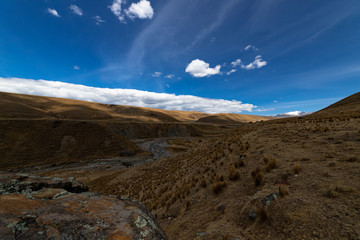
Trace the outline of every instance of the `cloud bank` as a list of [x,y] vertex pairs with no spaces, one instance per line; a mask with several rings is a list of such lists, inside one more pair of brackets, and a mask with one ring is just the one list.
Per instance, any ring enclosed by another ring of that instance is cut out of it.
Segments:
[[202,60],[198,59],[194,59],[191,63],[190,62],[186,68],[185,72],[190,73],[192,76],[197,77],[202,77],[209,76],[213,75],[220,74],[220,70],[221,66],[219,65],[218,64],[215,68],[211,68],[209,67],[210,65]]
[[27,94],[45,96],[65,98],[89,101],[110,104],[127,105],[162,109],[169,110],[197,111],[209,113],[239,113],[243,111],[251,111],[257,107],[252,104],[245,104],[240,101],[219,99],[211,99],[188,95],[179,95],[163,93],[158,93],[129,89],[120,89],[98,88],[81,85],[62,82],[14,78],[4,78],[0,77],[0,91],[6,92]]

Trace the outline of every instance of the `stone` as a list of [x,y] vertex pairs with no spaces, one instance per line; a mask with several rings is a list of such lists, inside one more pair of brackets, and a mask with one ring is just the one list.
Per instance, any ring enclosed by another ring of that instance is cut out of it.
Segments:
[[273,193],[272,193],[266,197],[262,199],[263,206],[266,207],[270,205],[272,201],[276,200],[278,198],[279,194],[280,193],[275,192]]
[[90,193],[85,185],[72,179],[45,178],[31,175],[5,172],[0,172],[0,233],[1,239],[89,239],[118,239],[167,240],[166,236],[159,226],[156,220],[141,202],[114,196]]

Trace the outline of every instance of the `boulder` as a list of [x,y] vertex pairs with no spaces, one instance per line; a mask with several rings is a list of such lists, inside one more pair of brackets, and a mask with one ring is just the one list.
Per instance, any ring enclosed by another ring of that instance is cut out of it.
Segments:
[[13,239],[93,239],[120,240],[141,239],[148,240],[167,239],[154,217],[150,213],[142,203],[132,200],[119,197],[88,192],[88,188],[83,184],[72,179],[49,178],[17,173],[0,172],[0,235],[2,240]]

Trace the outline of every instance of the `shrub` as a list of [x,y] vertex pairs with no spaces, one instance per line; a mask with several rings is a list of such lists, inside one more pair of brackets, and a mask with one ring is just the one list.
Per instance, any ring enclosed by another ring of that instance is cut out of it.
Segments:
[[238,180],[240,177],[240,172],[234,169],[236,168],[232,166],[229,170],[229,176],[228,174],[229,180],[234,181]]
[[267,165],[265,169],[267,172],[268,172],[277,167],[277,160],[274,158],[273,158],[269,160]]
[[279,193],[280,197],[283,197],[287,195],[288,193],[285,188],[281,187],[279,187]]
[[254,170],[253,170],[251,174],[255,182],[255,185],[258,186],[262,184],[264,180],[264,175],[261,169],[259,167],[257,168]]
[[299,174],[301,170],[301,166],[298,164],[294,166],[294,172],[295,174]]
[[259,216],[262,221],[266,221],[268,218],[268,212],[266,208],[262,205],[261,206],[257,208],[256,212],[258,216]]
[[211,185],[211,188],[214,194],[217,195],[224,189],[222,188],[225,188],[227,184],[225,183],[227,182],[219,181],[221,182],[217,182]]

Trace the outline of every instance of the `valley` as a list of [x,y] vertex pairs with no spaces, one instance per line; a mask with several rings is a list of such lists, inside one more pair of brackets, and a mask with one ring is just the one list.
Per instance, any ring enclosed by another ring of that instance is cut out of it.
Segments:
[[[157,220],[169,239],[358,239],[360,235],[360,127],[360,92],[322,110],[307,116],[278,119],[257,116],[217,115],[206,116],[200,113],[167,112],[151,110],[151,114],[132,114],[138,121],[131,121],[124,114],[118,119],[109,113],[110,119],[104,119],[105,114],[98,112],[64,115],[64,106],[55,108],[62,110],[49,112],[51,104],[62,104],[71,100],[66,100],[2,93],[1,106],[8,106],[9,111],[2,110],[0,123],[1,129],[1,158],[0,169],[12,172],[28,172],[45,177],[58,178],[74,178],[89,187],[90,191],[142,201]],[[101,106],[94,103],[83,102],[87,106],[91,106],[92,111]],[[100,105],[113,110],[121,107]],[[65,106],[71,110],[74,101]],[[140,108],[131,108],[133,112],[144,110]],[[17,98],[28,99],[23,103]],[[82,104],[77,103],[77,108],[82,108]],[[17,108],[12,108],[14,101]],[[81,116],[90,117],[84,120]]]

